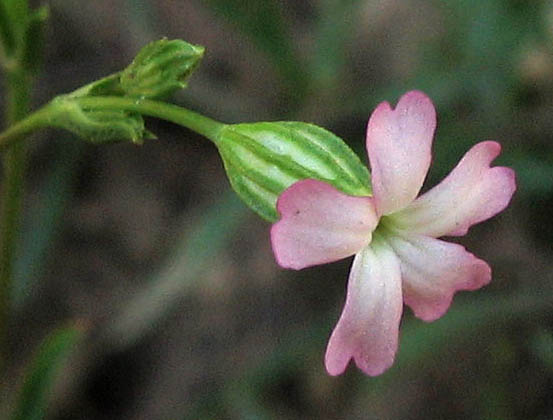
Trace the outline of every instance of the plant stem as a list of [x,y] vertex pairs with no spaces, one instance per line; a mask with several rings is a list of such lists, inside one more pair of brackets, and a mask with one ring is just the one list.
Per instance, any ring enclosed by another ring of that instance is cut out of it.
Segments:
[[[28,115],[28,116],[23,119],[13,121],[4,132],[0,133],[0,152],[6,152],[12,145],[25,136],[40,128],[47,126],[47,118],[50,111],[50,106],[49,104]],[[7,123],[8,118],[5,119]]]
[[[12,286],[13,264],[17,248],[20,216],[22,204],[24,179],[26,164],[26,144],[22,141],[17,141],[3,154],[3,176],[2,201],[0,209],[0,352],[0,363],[5,363],[6,351],[7,329],[10,307],[10,297]],[[26,114],[29,102],[29,77],[24,70],[20,69],[6,73],[6,107],[4,119],[7,127],[12,125]]]
[[215,143],[217,139],[219,132],[224,126],[224,124],[190,110],[179,106],[158,101],[143,99],[135,99],[127,97],[105,96],[96,96],[92,97],[84,97],[75,99],[82,107],[91,110],[124,110],[136,112],[141,114],[166,120],[185,127],[195,132],[204,136]]
[[[112,96],[95,96],[89,97],[71,98],[84,109],[95,110],[130,111],[166,120],[185,127],[203,136],[216,143],[218,138],[219,131],[223,128],[224,124],[185,108],[159,101]],[[48,127],[51,119],[57,111],[55,102],[53,101],[34,112],[10,127],[0,134],[0,153],[23,136],[41,128]]]

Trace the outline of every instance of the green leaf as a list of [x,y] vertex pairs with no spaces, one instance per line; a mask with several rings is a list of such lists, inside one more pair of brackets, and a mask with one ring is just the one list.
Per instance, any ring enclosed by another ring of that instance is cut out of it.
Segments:
[[246,204],[263,218],[272,222],[278,219],[276,204],[278,196],[288,187],[299,180],[309,178],[322,180],[331,184],[343,192],[353,195],[367,195],[371,193],[368,170],[361,162],[357,155],[348,147],[344,141],[329,131],[312,124],[300,122],[262,122],[258,123],[228,125],[222,129],[216,142],[232,187]]
[[47,409],[49,393],[57,375],[63,366],[64,361],[75,345],[83,335],[84,330],[81,325],[74,324],[69,326],[60,328],[51,333],[43,342],[38,349],[35,357],[28,367],[24,377],[24,381],[18,397],[17,403],[11,417],[12,420],[39,420],[44,418]]
[[286,22],[284,18],[281,3],[274,0],[208,0],[208,4],[217,12],[233,23],[257,45],[271,60],[273,64],[288,84],[289,93],[300,99],[307,88],[308,77],[302,64],[298,59],[289,35],[286,30]]
[[553,332],[545,329],[541,329],[535,333],[533,338],[531,342],[532,351],[543,364],[548,371],[553,372]]
[[177,241],[166,261],[149,279],[144,288],[125,302],[120,311],[108,325],[103,340],[119,350],[134,344],[153,329],[175,309],[175,304],[184,296],[188,295],[197,288],[207,288],[205,280],[210,277],[210,270],[217,266],[221,255],[228,249],[232,248],[240,227],[248,217],[248,211],[233,192],[228,191],[213,205],[207,208],[203,208],[195,215],[187,215],[182,231],[175,234]]
[[15,25],[24,23],[29,13],[29,7],[28,0],[1,0],[5,5],[6,9],[8,12]]
[[75,173],[80,159],[85,148],[85,143],[63,138],[53,139],[51,147],[55,158],[49,161],[47,172],[42,180],[35,205],[29,206],[24,215],[19,243],[13,269],[12,302],[15,310],[28,301],[30,297],[34,295],[50,256],[50,251],[59,234],[65,209],[72,196],[76,178]]
[[365,6],[365,2],[358,0],[323,0],[317,3],[318,10],[316,23],[314,53],[311,62],[312,74],[318,89],[332,89],[345,69],[348,63],[347,58],[348,47],[351,43],[354,32],[358,27],[357,22],[364,16],[359,12],[360,6]]

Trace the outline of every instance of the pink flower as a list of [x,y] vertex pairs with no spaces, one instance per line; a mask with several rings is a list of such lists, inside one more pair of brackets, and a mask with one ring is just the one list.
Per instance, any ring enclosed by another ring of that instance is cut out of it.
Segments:
[[325,359],[326,369],[332,376],[343,373],[352,357],[360,369],[370,376],[379,375],[392,365],[398,345],[399,325],[404,302],[424,321],[435,321],[446,312],[456,291],[478,289],[491,281],[491,270],[487,263],[465,250],[464,246],[435,239],[442,236],[461,236],[467,233],[469,227],[495,215],[507,206],[516,188],[514,171],[505,167],[490,167],[490,163],[499,155],[501,145],[492,141],[481,142],[468,151],[451,173],[437,186],[417,198],[431,162],[431,146],[436,124],[435,108],[429,98],[421,92],[411,91],[401,97],[395,110],[386,101],[380,104],[369,118],[366,143],[372,174],[373,196],[363,197],[346,195],[325,182],[310,179],[296,182],[280,195],[276,206],[282,218],[272,226],[271,237],[275,258],[282,267],[297,269],[338,260],[355,254],[349,278],[345,307],[328,343]]

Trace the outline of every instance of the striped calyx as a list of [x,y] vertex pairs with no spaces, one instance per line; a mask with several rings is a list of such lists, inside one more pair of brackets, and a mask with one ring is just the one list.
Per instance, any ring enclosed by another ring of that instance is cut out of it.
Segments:
[[128,112],[121,110],[92,110],[81,107],[77,101],[70,95],[61,95],[54,99],[50,105],[51,109],[54,110],[50,115],[48,121],[49,126],[65,129],[79,136],[88,141],[95,143],[108,143],[120,141],[130,141],[136,144],[142,144],[143,139],[148,139],[155,138],[155,135],[144,128],[144,120],[140,114]]
[[131,64],[121,72],[120,81],[121,87],[127,96],[132,96],[140,98],[162,98],[170,94],[174,91],[186,87],[188,79],[201,61],[204,53],[204,47],[191,44],[181,40],[169,40],[164,38],[149,44],[142,48]]
[[216,143],[222,157],[227,174],[233,188],[245,203],[263,218],[271,222],[277,221],[279,217],[276,208],[276,202],[279,195],[292,184],[302,179],[315,179],[325,181],[349,195],[371,195],[370,176],[367,169],[361,162],[359,158],[339,137],[324,129],[312,124],[301,122],[261,122],[225,126],[221,131]]

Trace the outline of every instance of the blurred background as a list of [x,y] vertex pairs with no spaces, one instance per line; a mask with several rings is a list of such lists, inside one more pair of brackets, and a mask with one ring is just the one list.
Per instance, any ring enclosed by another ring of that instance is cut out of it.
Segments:
[[222,121],[297,120],[312,122],[339,134],[365,161],[364,140],[367,118],[382,99],[394,103],[405,90],[422,89],[433,99],[439,115],[432,167],[425,188],[436,184],[474,143],[491,138],[501,142],[504,151],[496,163],[516,169],[519,188],[509,209],[472,230],[458,241],[493,267],[493,283],[480,291],[458,294],[448,314],[432,324],[423,323],[405,309],[396,364],[378,378],[366,377],[352,365],[342,377],[328,377],[323,364],[325,345],[342,309],[350,260],[296,272],[278,268],[269,247],[269,227],[232,194],[216,150],[208,141],[180,127],[150,118],[146,124],[159,138],[140,147],[125,143],[106,146],[89,145],[62,131],[51,130],[33,135],[26,195],[25,223],[14,291],[16,310],[10,329],[10,377],[17,378],[43,338],[57,326],[76,323],[87,332],[69,358],[50,395],[49,419],[553,419],[553,36],[553,2],[546,0],[99,0],[83,2],[52,0],[43,69],[35,84],[34,106],[125,67],[144,43],[166,36],[206,46],[206,56],[185,90],[173,97],[175,102]]

